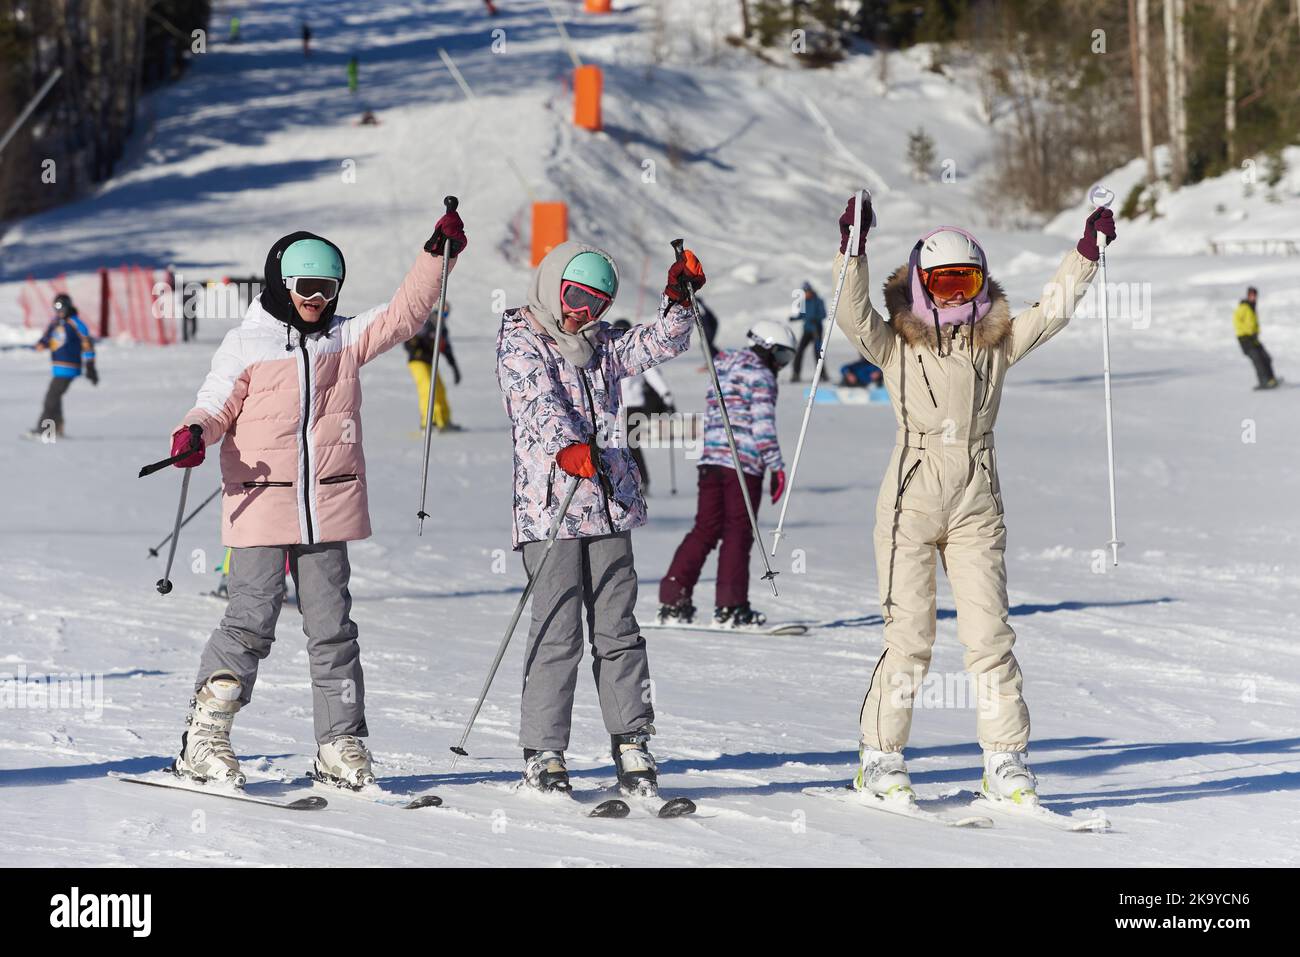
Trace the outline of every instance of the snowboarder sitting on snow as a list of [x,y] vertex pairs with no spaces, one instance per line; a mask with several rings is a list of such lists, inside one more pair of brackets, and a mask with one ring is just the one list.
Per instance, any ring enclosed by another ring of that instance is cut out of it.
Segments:
[[34,347],[37,351],[50,350],[52,376],[44,401],[40,417],[29,435],[36,438],[44,435],[49,423],[53,423],[56,437],[64,436],[63,397],[74,380],[82,374],[83,368],[88,381],[97,386],[99,381],[93,341],[70,296],[65,293],[56,296],[53,303],[55,315]]
[[1273,370],[1271,358],[1259,339],[1260,326],[1256,309],[1258,294],[1256,287],[1249,287],[1246,296],[1237,306],[1233,316],[1234,330],[1243,353],[1250,359],[1255,369],[1258,382],[1256,389],[1267,389],[1277,387],[1278,381]]
[[[361,739],[368,735],[356,624],[350,618],[348,542],[370,536],[365,465],[361,442],[359,367],[410,337],[437,305],[445,241],[454,259],[467,245],[461,218],[452,211],[443,216],[390,301],[351,318],[334,315],[345,274],[343,254],[333,243],[307,232],[295,232],[274,243],[266,259],[266,286],[239,326],[226,334],[192,408],[173,435],[173,456],[189,448],[189,426],[200,425],[204,448],[222,439],[222,543],[230,547],[227,610],[203,650],[189,716],[174,770],[182,776],[242,786],[244,778],[228,737],[235,713],[250,701],[260,661],[270,653],[286,589],[286,559],[298,593],[311,669],[316,740],[315,777],[354,789],[375,781],[369,753]],[[202,448],[176,464],[185,469],[203,462]]]
[[840,369],[842,387],[859,388],[870,388],[880,386],[883,382],[883,376],[881,370],[869,361],[863,359],[853,363],[846,364]]
[[[704,431],[704,448],[698,469],[698,497],[695,524],[679,546],[659,587],[659,623],[691,623],[694,619],[693,591],[709,552],[720,542],[713,625],[725,627],[758,626],[767,621],[764,615],[750,607],[748,596],[750,553],[753,543],[753,532],[731,454],[716,395],[709,389]],[[796,351],[793,332],[787,325],[771,320],[760,320],[747,333],[751,348],[720,351],[716,367],[749,495],[757,511],[765,469],[772,472],[770,492],[773,504],[780,500],[786,481],[776,426],[777,372],[792,361]]]
[[[420,407],[421,430],[427,428],[428,398],[435,344],[435,339],[439,339],[438,348],[444,362],[452,369],[454,384],[459,385],[461,374],[450,345],[447,319],[450,313],[449,302],[443,315],[443,326],[440,340],[432,316],[425,322],[417,333],[404,344],[408,357],[408,367],[416,384]],[[434,387],[433,420],[438,432],[459,431],[460,427],[451,422],[451,412],[442,375],[438,374]]]
[[1004,380],[1009,368],[1063,329],[1097,269],[1099,232],[1115,242],[1115,223],[1109,210],[1096,210],[1087,220],[1084,235],[1045,288],[1043,300],[1013,317],[1003,289],[989,276],[985,252],[970,233],[952,226],[926,232],[915,244],[908,263],[896,270],[883,287],[889,322],[871,305],[865,241],[872,215],[867,210],[859,248],[847,251],[853,201],[840,219],[840,253],[834,269],[850,256],[837,322],[862,355],[881,368],[898,423],[897,441],[877,497],[875,531],[877,574],[884,619],[884,651],[872,674],[860,715],[862,757],[855,787],[883,798],[914,800],[902,752],[909,738],[913,699],[929,666],[936,630],[936,549],[943,560],[956,603],[958,638],[966,648],[965,663],[978,685],[978,740],[984,752],[983,792],[991,799],[1036,803],[1036,780],[1025,762],[1030,733],[1029,715],[1022,696],[1022,674],[1012,651],[1016,635],[1009,624],[1005,561],[1006,533],[993,434]]
[[678,355],[688,348],[692,321],[683,283],[702,287],[705,275],[693,253],[671,267],[657,320],[622,332],[601,321],[618,292],[618,274],[607,252],[568,241],[548,252],[534,274],[527,306],[504,312],[499,333],[497,377],[512,426],[514,483],[513,538],[529,576],[535,576],[569,481],[579,483],[541,576],[534,585],[521,707],[520,744],[524,752],[524,783],[539,790],[570,790],[563,753],[569,745],[577,671],[582,656],[584,619],[590,630],[594,676],[621,788],[627,795],[657,793],[656,765],[647,745],[654,730],[646,647],[634,614],[638,587],[630,531],[647,520],[640,476],[630,452],[615,441],[621,414],[621,381]]

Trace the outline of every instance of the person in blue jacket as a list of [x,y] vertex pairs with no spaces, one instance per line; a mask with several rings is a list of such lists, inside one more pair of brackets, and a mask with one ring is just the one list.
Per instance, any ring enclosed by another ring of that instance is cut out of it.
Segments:
[[34,348],[38,350],[49,350],[51,355],[52,377],[36,427],[29,433],[35,437],[43,435],[52,421],[58,438],[64,435],[63,397],[73,382],[83,371],[93,385],[98,385],[99,379],[96,367],[93,341],[70,296],[61,293],[53,301],[55,316]]
[[[817,295],[809,281],[802,285],[803,297],[799,308],[790,318],[791,322],[802,321],[802,333],[798,342],[792,370],[792,382],[799,382],[805,352],[810,345],[816,358],[820,353],[824,322],[827,317],[826,307],[822,299]],[[828,377],[824,366],[821,373],[821,381],[827,381]]]

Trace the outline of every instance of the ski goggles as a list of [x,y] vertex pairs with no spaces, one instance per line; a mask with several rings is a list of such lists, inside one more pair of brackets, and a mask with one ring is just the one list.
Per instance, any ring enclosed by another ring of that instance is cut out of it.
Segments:
[[580,314],[586,312],[586,322],[596,321],[612,304],[612,298],[598,291],[571,280],[566,280],[561,282],[560,298],[565,311]]
[[941,302],[945,302],[960,296],[967,301],[974,299],[984,287],[985,278],[983,270],[979,266],[958,265],[956,266],[941,266],[922,271],[921,275],[922,281],[933,298]]
[[327,302],[332,301],[337,297],[341,282],[335,278],[323,277],[297,276],[295,277],[285,277],[284,282],[288,289],[305,299],[321,298]]
[[792,362],[796,354],[796,349],[782,344],[777,344],[760,338],[751,334],[748,338],[756,345],[766,349],[772,357],[773,361],[779,368],[783,368]]

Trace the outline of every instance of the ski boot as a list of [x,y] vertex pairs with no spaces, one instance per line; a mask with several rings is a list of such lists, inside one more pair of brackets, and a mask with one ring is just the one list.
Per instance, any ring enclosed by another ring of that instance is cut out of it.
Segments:
[[635,731],[611,736],[611,746],[621,792],[624,796],[637,797],[654,797],[658,794],[657,771],[655,760],[646,743],[655,730],[651,724]]
[[542,750],[524,749],[525,765],[523,783],[529,787],[544,793],[557,792],[568,794],[572,791],[563,753],[557,750]]
[[696,609],[689,598],[683,598],[672,604],[662,604],[659,609],[656,618],[657,623],[662,625],[683,624],[693,624]]
[[190,702],[191,711],[186,719],[187,727],[182,736],[181,747],[171,769],[174,774],[203,783],[212,782],[242,788],[246,780],[230,742],[229,736],[234,715],[242,706],[239,698],[241,687],[239,680],[230,672],[218,672],[210,677]]
[[1007,751],[994,752],[985,750],[982,789],[985,798],[996,801],[1008,801],[1018,804],[1033,805],[1038,803],[1036,778],[1025,762],[1026,753]]
[[324,783],[356,791],[375,783],[371,756],[361,739],[353,735],[345,734],[319,746],[313,765],[313,778]]
[[731,606],[718,606],[715,610],[713,623],[715,627],[730,628],[741,628],[762,626],[766,621],[766,616],[750,607],[749,602]]
[[893,801],[914,801],[915,797],[902,753],[873,750],[862,747],[860,753],[860,766],[854,780],[854,790],[867,793],[884,800]]

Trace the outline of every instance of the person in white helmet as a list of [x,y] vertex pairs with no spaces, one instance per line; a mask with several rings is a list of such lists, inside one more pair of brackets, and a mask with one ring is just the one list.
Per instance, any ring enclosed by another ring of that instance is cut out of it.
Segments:
[[[722,627],[761,626],[766,617],[750,606],[748,595],[750,554],[753,536],[716,396],[711,388],[708,394],[695,523],[678,548],[659,587],[659,623],[693,623],[694,617],[693,591],[709,553],[720,544],[713,624]],[[743,475],[756,510],[761,500],[763,472],[771,471],[770,498],[775,505],[785,490],[785,471],[776,429],[777,372],[793,360],[796,348],[795,336],[787,324],[762,319],[748,331],[749,348],[721,351],[715,360],[717,373],[737,447]]]
[[858,248],[848,251],[853,201],[840,219],[841,239],[835,270],[850,257],[837,322],[862,355],[881,369],[898,423],[897,441],[878,494],[874,540],[884,624],[884,650],[873,671],[860,714],[861,763],[854,786],[884,799],[914,800],[902,752],[909,738],[913,701],[928,668],[936,631],[936,551],[942,560],[951,585],[966,667],[976,680],[978,738],[984,753],[983,791],[991,799],[1036,804],[1036,779],[1026,764],[1031,725],[1022,693],[1022,675],[1012,649],[1016,636],[1008,622],[1003,506],[993,435],[1004,378],[1011,367],[1064,328],[1097,269],[1098,232],[1115,241],[1114,219],[1108,210],[1098,209],[1086,222],[1084,238],[1065,257],[1037,303],[1013,317],[1004,291],[989,275],[985,251],[967,230],[942,226],[917,240],[909,260],[892,274],[883,287],[888,321],[871,305],[865,240],[872,218],[866,214]]

